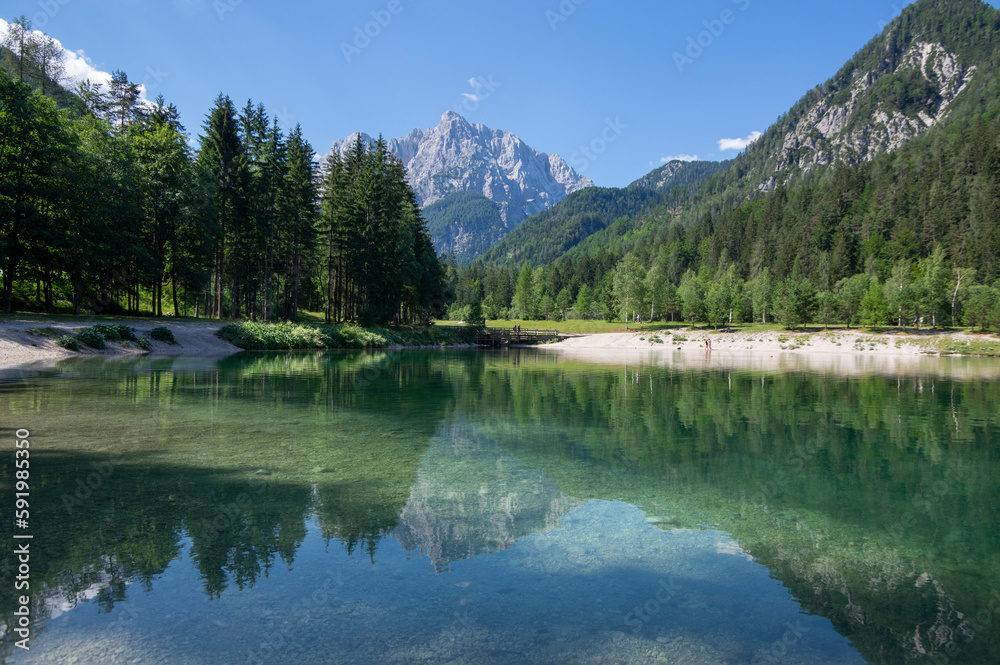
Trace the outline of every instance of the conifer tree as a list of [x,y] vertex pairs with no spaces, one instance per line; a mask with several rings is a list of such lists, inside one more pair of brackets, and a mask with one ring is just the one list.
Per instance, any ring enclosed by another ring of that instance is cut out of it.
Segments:
[[140,103],[139,96],[139,85],[129,81],[127,75],[122,70],[117,70],[113,72],[107,99],[107,111],[109,119],[119,132],[124,132],[129,125],[145,118],[146,113]]
[[32,91],[27,84],[12,80],[5,71],[0,70],[0,234],[3,256],[3,311],[8,312],[12,309],[14,282],[20,277],[22,264],[31,248],[43,248],[48,245],[52,229],[51,209],[54,203],[61,201],[67,191],[72,137],[68,132],[64,120],[52,101]]
[[204,125],[204,133],[198,160],[212,175],[215,187],[214,206],[216,212],[218,232],[215,244],[212,291],[212,300],[205,309],[213,316],[222,317],[225,313],[224,291],[228,284],[230,297],[229,315],[235,318],[240,297],[241,278],[246,266],[231,265],[230,255],[239,248],[247,217],[247,179],[246,154],[240,135],[235,109],[229,97],[220,94]]
[[302,136],[301,126],[297,125],[287,139],[287,168],[281,192],[278,236],[284,249],[285,285],[285,319],[297,321],[304,277],[310,268],[312,252],[315,245],[315,225],[317,217],[316,203],[318,199],[315,179],[312,147]]
[[22,83],[30,83],[30,73],[35,67],[37,61],[38,41],[35,34],[32,30],[31,21],[25,15],[20,15],[9,24],[8,30],[3,39],[2,45],[15,59],[12,69],[16,75],[16,80]]

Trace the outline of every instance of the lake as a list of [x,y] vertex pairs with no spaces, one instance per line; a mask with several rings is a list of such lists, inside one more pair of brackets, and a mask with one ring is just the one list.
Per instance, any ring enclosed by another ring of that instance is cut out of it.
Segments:
[[892,369],[864,364],[822,369],[785,356],[769,362],[676,354],[588,357],[533,350],[241,354],[220,360],[181,358],[73,359],[42,370],[4,373],[0,380],[2,495],[14,511],[15,430],[30,431],[30,526],[7,526],[7,543],[30,545],[30,651],[18,648],[18,560],[4,556],[0,603],[6,626],[0,657],[5,663],[471,663],[996,663],[1000,645],[1000,375],[993,360],[931,359]]

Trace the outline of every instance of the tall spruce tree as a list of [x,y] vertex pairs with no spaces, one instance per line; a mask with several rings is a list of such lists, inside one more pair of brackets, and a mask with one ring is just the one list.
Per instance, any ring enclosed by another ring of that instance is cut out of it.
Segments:
[[11,79],[5,71],[0,70],[0,239],[3,255],[3,311],[10,312],[13,305],[14,282],[21,277],[22,262],[28,259],[31,251],[43,251],[51,242],[54,232],[52,214],[53,205],[61,202],[67,191],[73,136],[67,131],[66,120],[52,101],[33,91],[29,85]]
[[246,152],[241,139],[235,110],[230,97],[220,94],[204,125],[204,132],[198,159],[213,176],[215,188],[215,207],[218,231],[215,245],[211,301],[205,309],[213,316],[221,317],[227,314],[225,291],[229,289],[228,316],[236,318],[242,280],[246,267],[229,260],[233,254],[238,255],[247,218],[247,194],[248,174]]
[[315,243],[315,229],[318,195],[315,178],[312,146],[303,138],[300,124],[296,126],[289,135],[287,143],[287,168],[282,189],[279,222],[279,235],[284,251],[283,262],[285,270],[285,282],[284,315],[287,320],[297,321],[303,286],[310,269]]

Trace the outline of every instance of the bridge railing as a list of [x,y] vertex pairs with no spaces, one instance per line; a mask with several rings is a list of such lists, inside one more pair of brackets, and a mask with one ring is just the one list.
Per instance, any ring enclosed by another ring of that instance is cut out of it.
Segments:
[[480,345],[499,346],[514,344],[536,343],[560,337],[557,329],[522,329],[518,331],[510,327],[503,328],[493,327],[491,328],[484,328],[477,334],[476,343]]
[[498,335],[525,336],[557,336],[560,332],[555,329],[522,329],[517,331],[513,328],[488,327],[483,329],[483,334]]

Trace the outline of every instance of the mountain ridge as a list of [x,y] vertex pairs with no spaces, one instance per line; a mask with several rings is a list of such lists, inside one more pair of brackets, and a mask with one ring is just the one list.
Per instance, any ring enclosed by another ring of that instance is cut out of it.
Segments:
[[[719,171],[700,180],[698,194],[681,207],[673,201],[655,202],[625,219],[598,228],[565,250],[570,253],[620,245],[620,240],[643,227],[650,232],[676,222],[688,228],[735,209],[776,188],[814,177],[814,173],[841,164],[852,166],[871,162],[877,156],[893,152],[931,129],[980,114],[986,107],[998,112],[1000,90],[993,62],[1000,50],[1000,12],[980,0],[917,0],[853,55],[832,77],[810,90],[768,127],[761,137]],[[514,239],[502,240],[489,257],[501,261],[507,259],[539,265],[550,259],[550,252],[533,253],[525,249],[538,246],[531,236],[537,226],[540,236],[550,232],[532,217],[519,230],[519,247],[505,251]],[[666,164],[633,183],[630,187],[654,187],[661,191],[668,189],[677,164]]]
[[[550,208],[570,194],[594,185],[590,179],[576,173],[559,155],[540,152],[525,143],[513,133],[470,122],[450,109],[442,115],[438,126],[424,130],[417,128],[402,137],[385,140],[388,151],[402,161],[407,170],[408,178],[420,205],[425,208],[457,192],[476,192],[498,204],[502,226],[497,228],[495,218],[465,220],[461,229],[446,225],[434,240],[439,251],[445,246],[464,254],[470,251],[469,236],[477,233],[502,236],[530,216]],[[376,140],[364,132],[358,132],[333,143],[328,155],[335,151],[343,156],[357,140],[370,144]]]

